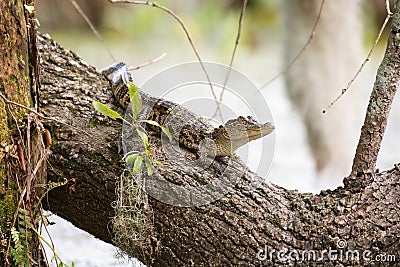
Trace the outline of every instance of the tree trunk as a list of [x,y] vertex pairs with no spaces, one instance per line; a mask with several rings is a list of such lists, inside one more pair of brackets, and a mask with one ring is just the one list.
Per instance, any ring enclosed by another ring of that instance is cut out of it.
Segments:
[[[362,61],[363,46],[360,16],[361,6],[358,1],[338,0],[307,0],[286,0],[280,1],[283,17],[283,39],[284,65],[289,64],[296,57],[295,63],[284,74],[285,87],[290,101],[299,117],[304,123],[308,144],[315,163],[315,171],[321,175],[320,181],[324,178],[334,184],[339,184],[341,178],[349,173],[354,155],[354,146],[358,140],[358,131],[362,122],[363,106],[360,94],[348,94],[329,111],[322,113],[327,104],[337,97],[339,91],[350,79]],[[361,86],[355,86],[351,90],[361,92]],[[310,35],[312,30],[312,40],[304,47]],[[301,56],[297,58],[297,54],[304,49]],[[318,18],[318,22],[315,28],[313,27]],[[347,130],[339,132],[338,128]]]
[[38,184],[44,184],[42,173],[43,167],[43,153],[40,128],[40,123],[36,118],[34,113],[28,113],[26,109],[21,106],[30,107],[34,106],[36,93],[39,86],[36,41],[36,23],[34,19],[33,0],[20,0],[16,1],[0,1],[0,56],[1,60],[0,79],[0,91],[1,95],[0,102],[0,266],[28,266],[32,265],[41,266],[45,265],[41,250],[38,236],[32,229],[37,229],[40,216],[36,207],[41,205],[38,201],[40,190]]
[[[184,207],[169,205],[150,196],[142,198],[138,206],[127,206],[118,199],[122,183],[135,185],[125,172],[118,146],[121,133],[121,122],[103,117],[92,108],[92,101],[101,101],[122,113],[113,97],[107,81],[74,53],[63,49],[47,36],[39,36],[42,87],[40,101],[41,112],[55,119],[44,122],[52,134],[52,154],[49,158],[48,179],[53,182],[68,178],[68,184],[51,190],[47,199],[47,208],[104,241],[116,244],[130,255],[139,259],[148,266],[184,266],[188,265],[209,266],[242,265],[246,266],[279,264],[283,265],[294,264],[307,267],[313,262],[320,266],[386,264],[378,261],[385,255],[389,265],[393,265],[393,259],[400,260],[400,212],[400,166],[381,173],[369,172],[370,179],[361,184],[353,177],[345,178],[345,188],[340,187],[333,191],[323,191],[317,195],[300,193],[273,185],[235,162],[228,168],[226,163],[217,161],[201,172],[193,165],[169,158],[163,158],[159,138],[151,137],[151,148],[153,153],[162,163],[156,169],[170,184],[196,186],[213,182],[221,172],[228,171],[227,177],[234,182],[228,193],[211,204],[193,207]],[[129,233],[133,239],[121,238],[121,228],[116,223],[122,208],[128,208],[124,216],[133,215],[120,223],[127,229],[134,229],[132,217],[143,219],[144,225]],[[397,47],[397,31],[393,30],[389,39],[390,47]],[[159,175],[148,177],[142,173],[147,185],[157,182]],[[396,10],[394,24],[398,25],[398,10]],[[162,193],[162,188],[156,188],[153,194]],[[396,75],[395,71],[385,75]],[[192,156],[188,150],[185,155]],[[139,212],[144,218],[138,217]]]

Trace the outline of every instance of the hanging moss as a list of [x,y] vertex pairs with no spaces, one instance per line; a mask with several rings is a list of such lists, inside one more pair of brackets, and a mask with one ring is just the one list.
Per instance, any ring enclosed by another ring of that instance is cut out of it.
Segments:
[[[147,236],[150,230],[148,226],[149,224],[147,217],[144,211],[144,207],[148,205],[146,195],[142,190],[141,185],[141,176],[140,174],[134,177],[126,170],[122,175],[120,182],[117,186],[116,192],[118,192],[116,201],[114,204],[115,215],[112,220],[112,227],[114,235],[113,242],[121,249],[129,255],[138,255],[142,250],[147,248],[148,244],[146,242]],[[132,182],[132,178],[136,181]]]

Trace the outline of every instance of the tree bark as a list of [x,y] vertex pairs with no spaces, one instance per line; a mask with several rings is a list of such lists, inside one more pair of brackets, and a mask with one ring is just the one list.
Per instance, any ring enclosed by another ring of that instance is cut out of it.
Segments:
[[[36,41],[36,22],[34,18],[33,0],[20,0],[16,1],[0,1],[0,56],[1,60],[0,79],[0,91],[1,95],[0,102],[0,266],[26,266],[30,265],[45,266],[38,235],[32,229],[38,227],[38,219],[40,215],[35,207],[39,206],[38,197],[40,191],[36,186],[43,183],[42,177],[43,163],[40,159],[43,152],[40,131],[34,114],[28,114],[26,109],[21,106],[32,107],[37,103],[34,98],[39,86]],[[20,104],[19,108],[15,103]],[[13,228],[14,233],[10,234]]]
[[391,106],[400,81],[400,56],[399,52],[400,44],[399,1],[396,1],[396,4],[391,31],[388,40],[388,44],[383,61],[378,69],[375,83],[371,94],[370,99],[356,152],[353,163],[352,170],[353,177],[361,182],[369,177],[368,172],[373,172],[376,166],[377,159],[381,144],[386,128]]
[[[116,233],[108,227],[112,218],[115,214],[116,188],[121,179],[127,179],[122,174],[125,168],[118,148],[121,122],[103,117],[92,108],[92,101],[101,101],[122,113],[113,97],[108,83],[95,69],[84,62],[75,54],[62,48],[47,36],[39,36],[42,88],[40,100],[41,112],[57,120],[49,120],[45,122],[53,137],[52,154],[49,158],[48,180],[53,181],[68,179],[68,184],[51,190],[47,199],[47,208],[76,225],[108,243],[116,243],[131,256],[137,258],[149,266],[185,266],[189,265],[208,266],[242,265],[247,266],[296,264],[300,266],[319,265],[324,266],[377,264],[381,266],[392,265],[397,263],[372,261],[378,255],[394,256],[399,262],[400,240],[400,170],[399,166],[381,173],[369,172],[370,178],[361,185],[352,177],[345,178],[345,187],[324,191],[317,195],[300,193],[271,184],[238,164],[233,164],[228,176],[236,182],[229,193],[208,205],[193,207],[181,207],[166,204],[149,196],[142,210],[147,218],[142,250],[121,245],[113,238]],[[199,173],[196,166],[169,158],[163,158],[157,171],[169,182],[175,184],[194,185],[209,183],[226,167],[226,163],[216,162],[209,168]],[[151,137],[151,147],[155,156],[162,155],[159,138]],[[316,258],[306,259],[313,249]],[[398,75],[394,72],[385,72],[387,76]],[[397,43],[397,38],[391,37],[388,41]],[[254,190],[253,183],[261,183]],[[150,181],[157,178],[145,177]],[[302,260],[303,252],[307,257]]]

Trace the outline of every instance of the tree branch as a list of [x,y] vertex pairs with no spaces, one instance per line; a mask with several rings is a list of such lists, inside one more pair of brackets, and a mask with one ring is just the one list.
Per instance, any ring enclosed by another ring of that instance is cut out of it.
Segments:
[[365,176],[364,174],[375,170],[376,163],[382,140],[385,132],[390,111],[394,97],[400,82],[400,55],[399,51],[400,47],[400,12],[400,1],[396,1],[392,24],[392,28],[388,39],[388,43],[384,58],[378,69],[376,79],[373,90],[371,94],[370,99],[356,152],[353,163],[352,170],[352,175],[356,177]]
[[[345,187],[331,191],[323,191],[319,195],[303,194],[271,184],[237,164],[233,164],[228,177],[237,182],[228,194],[210,204],[196,207],[179,207],[166,204],[148,196],[148,202],[142,208],[147,220],[147,231],[144,235],[144,247],[140,250],[119,244],[129,255],[137,258],[149,266],[184,266],[189,265],[210,266],[243,265],[250,266],[275,263],[283,265],[288,263],[277,257],[280,249],[295,250],[299,253],[309,250],[315,250],[319,258],[323,250],[336,249],[338,240],[345,240],[347,245],[343,250],[371,251],[371,258],[379,253],[396,254],[400,251],[400,213],[400,168],[395,168],[377,175],[364,188],[350,182]],[[118,149],[121,123],[104,117],[92,108],[91,101],[100,101],[118,110],[107,81],[74,53],[65,50],[48,37],[38,36],[41,59],[41,76],[42,90],[40,100],[41,111],[47,116],[56,118],[74,127],[51,121],[45,122],[53,136],[52,154],[49,158],[48,180],[55,181],[66,178],[69,182],[67,186],[56,188],[49,192],[47,208],[104,241],[112,244],[115,233],[109,227],[111,219],[115,214],[112,203],[116,201],[116,188],[124,169]],[[170,183],[181,185],[197,185],[212,182],[219,173],[227,167],[223,162],[216,162],[209,168],[200,172],[195,165],[171,158],[164,158],[157,171]],[[322,260],[315,259],[316,263],[326,266],[339,263],[348,264],[348,258],[329,259],[326,253]],[[154,155],[162,155],[159,138],[150,138]],[[298,261],[298,265],[309,266],[310,260]],[[261,182],[257,189],[252,190],[253,182]],[[266,247],[268,254],[266,260],[262,261]],[[154,177],[145,177],[149,181],[154,181]],[[186,157],[194,156],[187,150]],[[363,264],[365,259],[359,258]],[[275,253],[270,253],[273,248]]]

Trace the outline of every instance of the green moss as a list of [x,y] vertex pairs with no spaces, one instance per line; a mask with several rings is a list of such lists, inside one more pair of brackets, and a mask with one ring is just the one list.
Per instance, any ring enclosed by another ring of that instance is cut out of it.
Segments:
[[[2,114],[3,112],[5,113],[5,110],[1,110],[0,111],[0,141],[7,139],[9,136],[9,131],[6,118],[5,117],[3,121],[3,115],[7,116],[5,115],[7,114]],[[0,176],[1,178],[1,173]],[[1,109],[1,106],[0,108]]]
[[93,119],[90,119],[88,123],[87,122],[87,127],[89,128],[93,128],[100,124],[97,120]]
[[[6,236],[6,243],[3,244],[8,244],[7,237],[8,239],[11,223],[16,210],[16,206],[18,202],[16,198],[17,196],[17,191],[15,188],[15,184],[9,184],[7,190],[1,193],[0,196],[0,232]],[[1,177],[5,172],[6,170],[4,161],[0,161],[0,173],[1,186],[5,187],[5,179],[1,179],[7,176]],[[4,252],[7,246],[0,246],[0,251],[3,250]]]
[[17,81],[17,77],[14,75],[10,75],[9,80],[11,83],[16,83]]
[[[5,194],[0,195],[0,217],[1,225],[7,225],[3,222],[10,222],[12,219],[16,210],[16,206],[15,206],[17,202],[16,195],[17,197],[17,192],[14,184],[10,184],[7,189],[5,193]],[[6,230],[8,229],[4,229],[2,230]]]
[[[5,189],[6,173],[6,165],[4,161],[0,161],[0,195],[5,193]],[[2,153],[1,151],[0,153]]]
[[392,19],[392,28],[396,31],[400,31],[400,15],[396,13],[394,13]]

